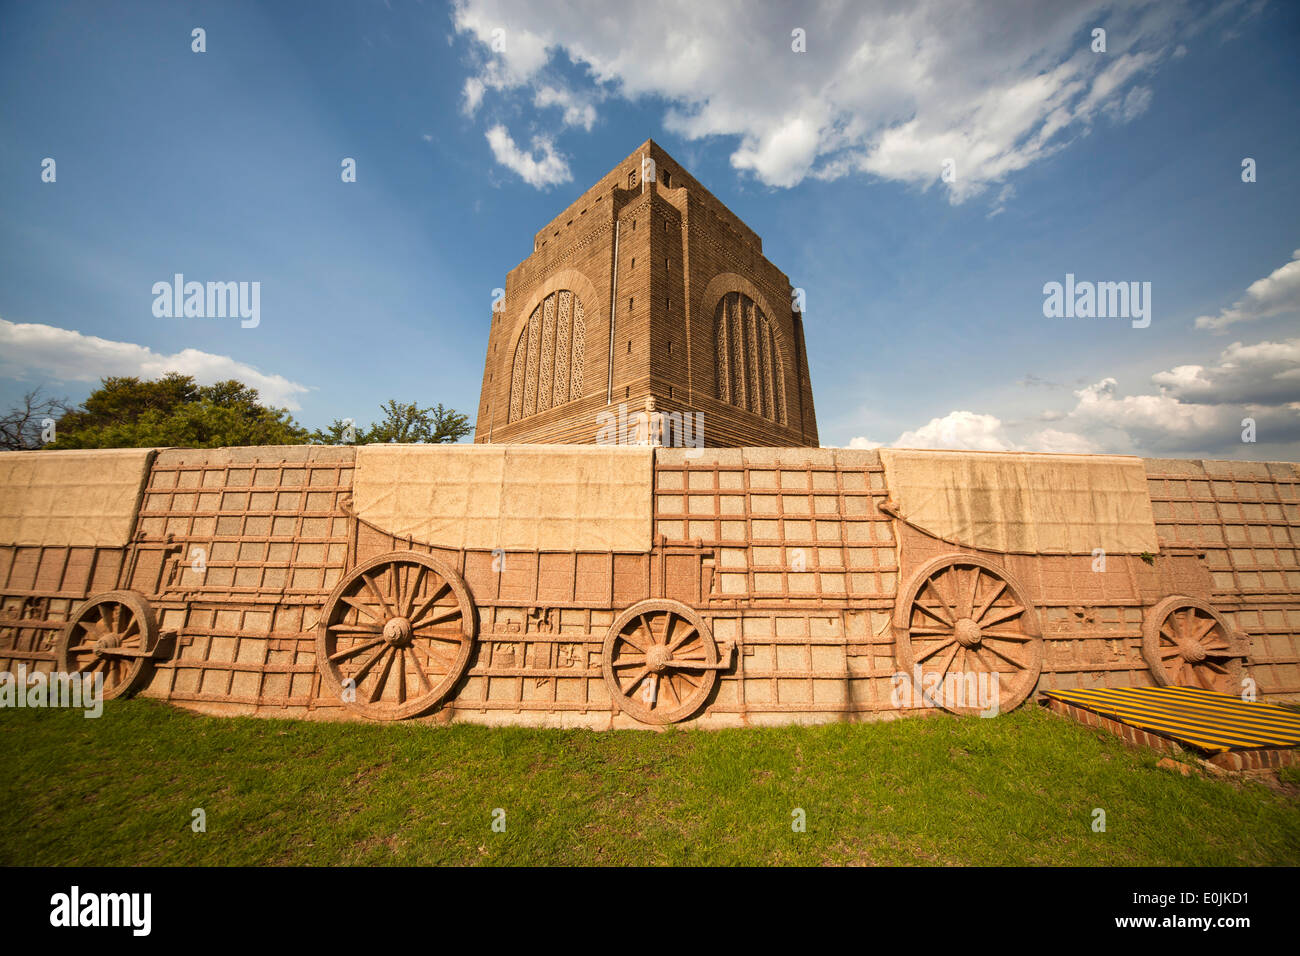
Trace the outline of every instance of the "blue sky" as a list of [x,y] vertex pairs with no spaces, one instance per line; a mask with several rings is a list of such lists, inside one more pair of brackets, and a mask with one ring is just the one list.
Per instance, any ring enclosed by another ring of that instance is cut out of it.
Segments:
[[[0,15],[0,399],[7,405],[35,384],[79,402],[102,375],[184,370],[203,380],[240,376],[311,427],[349,416],[365,423],[389,397],[476,411],[492,291],[530,250],[533,233],[645,138],[653,137],[764,238],[764,252],[807,294],[806,335],[822,442],[1256,458],[1300,458],[1300,71],[1300,8],[1286,3],[1018,3],[817,5],[705,2],[628,5],[473,0],[452,4],[390,3],[3,3]],[[152,286],[180,271],[189,279],[261,282],[261,322],[153,316]],[[1043,316],[1044,283],[1078,280],[1151,282],[1151,323]],[[357,182],[340,181],[342,158],[357,160]],[[1256,443],[1240,441],[1244,417],[1256,420]],[[206,52],[191,51],[193,28],[206,30]],[[41,181],[44,158],[56,160],[56,182]],[[1245,157],[1256,160],[1256,182],[1241,181]],[[1094,28],[1106,29],[1106,52],[1092,51]],[[793,52],[791,30],[803,29],[807,52]],[[942,180],[943,160],[954,160],[955,181]]]

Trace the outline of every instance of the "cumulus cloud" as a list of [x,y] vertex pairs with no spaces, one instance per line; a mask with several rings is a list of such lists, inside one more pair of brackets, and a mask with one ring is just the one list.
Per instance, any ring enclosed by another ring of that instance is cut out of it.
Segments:
[[576,94],[568,88],[557,86],[544,85],[537,88],[532,104],[539,110],[554,106],[561,108],[564,125],[580,127],[590,131],[596,119],[596,109],[589,99]]
[[956,410],[941,418],[935,418],[918,429],[906,431],[893,443],[895,447],[956,449],[994,451],[1012,450],[1012,445],[1004,438],[1002,422],[995,416]]
[[1164,393],[1182,401],[1209,404],[1283,404],[1300,400],[1300,337],[1277,342],[1266,341],[1251,345],[1235,342],[1222,351],[1216,365],[1185,365],[1155,374],[1151,379]]
[[[1082,435],[1057,429],[1042,429],[1017,440],[1003,421],[994,415],[955,410],[944,416],[934,418],[919,428],[903,432],[895,441],[888,443],[888,447],[922,449],[951,450],[1038,452],[1069,454],[1098,452],[1096,443]],[[850,441],[850,448],[867,448],[886,447],[881,443],[859,437]]]
[[[1257,441],[1277,447],[1300,441],[1300,337],[1279,342],[1233,343],[1221,352],[1214,363],[1176,366],[1150,376],[1156,390],[1125,394],[1114,377],[1105,377],[1074,391],[1075,405],[1067,411],[1049,410],[1036,416],[1038,422],[1051,422],[1053,426],[1031,430],[1030,422],[1008,423],[993,415],[957,410],[904,433],[888,445],[895,447],[1069,453],[1159,454],[1221,456],[1240,452],[1244,419],[1254,420]],[[880,447],[882,443],[855,437],[849,447]]]
[[[532,143],[533,153],[525,152],[518,147],[505,126],[497,124],[487,132],[486,137],[497,162],[519,175],[527,183],[537,188],[547,188],[556,184],[570,181],[572,177],[567,161],[555,151],[553,143],[545,137],[534,137]],[[533,154],[541,154],[539,159]]]
[[[1125,123],[1148,109],[1153,97],[1146,80],[1213,15],[1187,0],[1142,0],[1118,6],[1102,0],[1060,5],[1029,0],[972,0],[955,12],[946,0],[916,0],[862,5],[827,2],[793,9],[777,0],[679,0],[624,6],[613,16],[604,0],[575,0],[556,8],[528,0],[456,0],[452,19],[457,32],[475,38],[464,99],[471,114],[488,92],[532,94],[534,105],[561,108],[563,124],[588,128],[597,116],[594,103],[608,97],[656,98],[666,102],[665,126],[690,140],[722,135],[735,139],[730,163],[768,185],[790,187],[810,177],[828,180],[859,172],[925,187],[939,182],[945,160],[953,160],[957,178],[943,184],[953,202],[961,202],[1063,147],[1101,117]],[[582,97],[557,78],[564,59],[585,73]],[[1091,28],[1107,28],[1107,52],[1091,51]],[[805,31],[806,52],[793,52],[792,29]]]
[[226,356],[188,348],[167,356],[137,344],[110,340],[48,325],[31,323],[13,323],[0,318],[0,375],[22,380],[35,371],[63,382],[95,382],[107,376],[131,376],[152,379],[172,371],[191,375],[202,385],[228,379],[236,379],[258,390],[262,399],[270,404],[300,410],[298,396],[310,391],[309,387],[277,375],[265,373],[251,365]]
[[1230,325],[1241,322],[1258,320],[1282,314],[1295,313],[1300,315],[1300,248],[1292,252],[1292,259],[1269,275],[1255,281],[1247,289],[1244,296],[1230,307],[1222,310],[1215,316],[1205,315],[1196,318],[1194,327],[1220,332]]

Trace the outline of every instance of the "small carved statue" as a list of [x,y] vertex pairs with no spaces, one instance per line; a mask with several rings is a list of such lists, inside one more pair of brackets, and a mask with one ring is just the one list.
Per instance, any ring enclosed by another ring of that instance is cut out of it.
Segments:
[[644,410],[635,416],[635,443],[639,445],[646,445],[659,446],[663,445],[664,431],[665,426],[663,413],[656,411],[655,397],[651,396],[646,399]]

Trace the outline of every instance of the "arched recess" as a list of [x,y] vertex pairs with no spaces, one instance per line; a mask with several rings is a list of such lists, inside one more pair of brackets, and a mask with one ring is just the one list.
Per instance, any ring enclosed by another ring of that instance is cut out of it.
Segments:
[[706,288],[703,300],[711,321],[714,353],[714,396],[734,406],[783,425],[789,424],[787,396],[788,351],[774,312],[766,299],[752,282],[734,273],[725,273],[714,277]]
[[506,420],[512,423],[582,397],[590,380],[586,367],[588,329],[596,317],[599,298],[592,283],[580,272],[568,268],[553,275],[527,299],[520,310],[509,309],[516,317],[508,342],[514,342]]

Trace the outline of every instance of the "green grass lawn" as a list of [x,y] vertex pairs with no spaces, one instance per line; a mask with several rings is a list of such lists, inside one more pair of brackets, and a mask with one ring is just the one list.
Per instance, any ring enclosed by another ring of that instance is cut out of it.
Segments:
[[[108,703],[102,719],[86,720],[79,711],[1,710],[0,864],[897,864],[1294,865],[1300,863],[1300,799],[1257,785],[1157,768],[1158,754],[1127,750],[1116,741],[1029,706],[997,719],[931,717],[872,724],[721,731],[607,732],[331,723],[201,717],[146,700]],[[207,833],[191,831],[193,808],[206,811]],[[493,809],[505,810],[505,833],[492,832]],[[1106,832],[1092,831],[1094,808],[1105,810]],[[806,814],[806,832],[793,832],[795,807]]]

